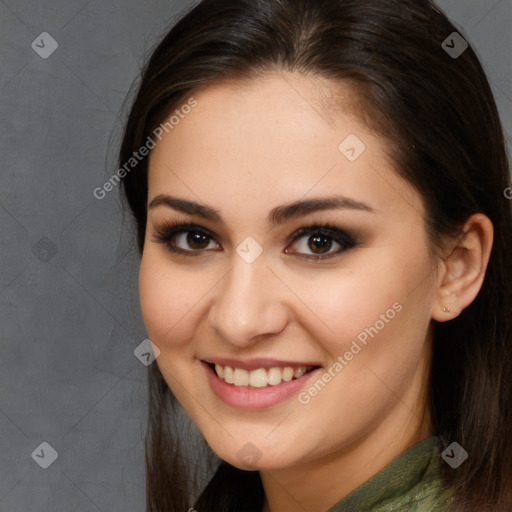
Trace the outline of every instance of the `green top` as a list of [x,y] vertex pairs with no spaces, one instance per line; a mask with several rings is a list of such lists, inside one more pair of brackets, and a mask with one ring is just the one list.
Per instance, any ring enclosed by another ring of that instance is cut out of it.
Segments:
[[378,473],[365,482],[336,504],[329,508],[327,512],[446,512],[450,501],[450,494],[442,490],[441,463],[438,437],[431,437],[418,443],[400,455]]

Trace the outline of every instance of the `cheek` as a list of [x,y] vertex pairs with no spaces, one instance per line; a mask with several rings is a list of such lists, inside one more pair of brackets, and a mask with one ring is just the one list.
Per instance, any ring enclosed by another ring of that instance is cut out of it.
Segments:
[[154,251],[149,249],[143,253],[139,274],[139,294],[142,316],[150,339],[161,348],[175,347],[182,339],[184,344],[188,337],[184,329],[192,324],[189,317],[194,305],[201,296],[199,284],[193,281],[198,279],[191,275],[184,281],[180,272],[173,272],[172,267],[168,262],[162,261],[163,258]]
[[337,271],[331,270],[313,275],[305,280],[303,275],[290,285],[307,307],[302,318],[302,325],[308,329],[314,339],[320,340],[333,359],[351,349],[353,340],[363,349],[356,359],[362,364],[378,356],[388,361],[388,354],[401,353],[405,358],[411,350],[421,351],[421,343],[411,346],[410,341],[426,330],[429,321],[428,308],[429,295],[426,277],[431,269],[425,252],[411,250],[406,254],[391,247],[387,249],[380,247],[376,258],[376,251],[361,252]]
[[290,286],[307,307],[310,328],[323,332],[324,336],[329,334],[344,338],[355,337],[361,330],[377,321],[380,314],[385,314],[397,301],[402,302],[405,295],[404,291],[407,286],[404,282],[403,271],[400,280],[392,268],[394,264],[390,257],[381,253],[378,262],[362,254],[354,257],[352,263],[347,261],[347,267],[316,274],[304,279],[304,274],[291,277],[294,281]]

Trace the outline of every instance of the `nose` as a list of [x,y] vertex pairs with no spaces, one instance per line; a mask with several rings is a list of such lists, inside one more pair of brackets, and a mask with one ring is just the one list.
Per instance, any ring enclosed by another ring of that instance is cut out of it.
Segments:
[[255,262],[247,263],[235,253],[231,269],[214,290],[216,290],[208,315],[208,326],[214,330],[217,336],[224,341],[240,348],[252,346],[265,335],[277,334],[284,330],[288,322],[289,314],[284,299],[285,287],[268,267],[265,259],[261,255]]

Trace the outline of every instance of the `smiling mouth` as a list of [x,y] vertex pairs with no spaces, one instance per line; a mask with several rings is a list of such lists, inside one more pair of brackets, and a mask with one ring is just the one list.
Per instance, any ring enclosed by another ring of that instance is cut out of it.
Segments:
[[263,388],[271,386],[276,386],[282,383],[299,379],[311,371],[315,370],[318,366],[279,367],[264,368],[260,368],[250,371],[243,369],[211,363],[207,363],[221,380],[236,387]]

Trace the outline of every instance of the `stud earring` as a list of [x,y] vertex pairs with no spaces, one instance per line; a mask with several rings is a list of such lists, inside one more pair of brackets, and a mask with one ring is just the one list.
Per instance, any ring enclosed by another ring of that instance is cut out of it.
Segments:
[[452,311],[450,309],[445,307],[444,305],[443,308],[443,312],[448,312]]

